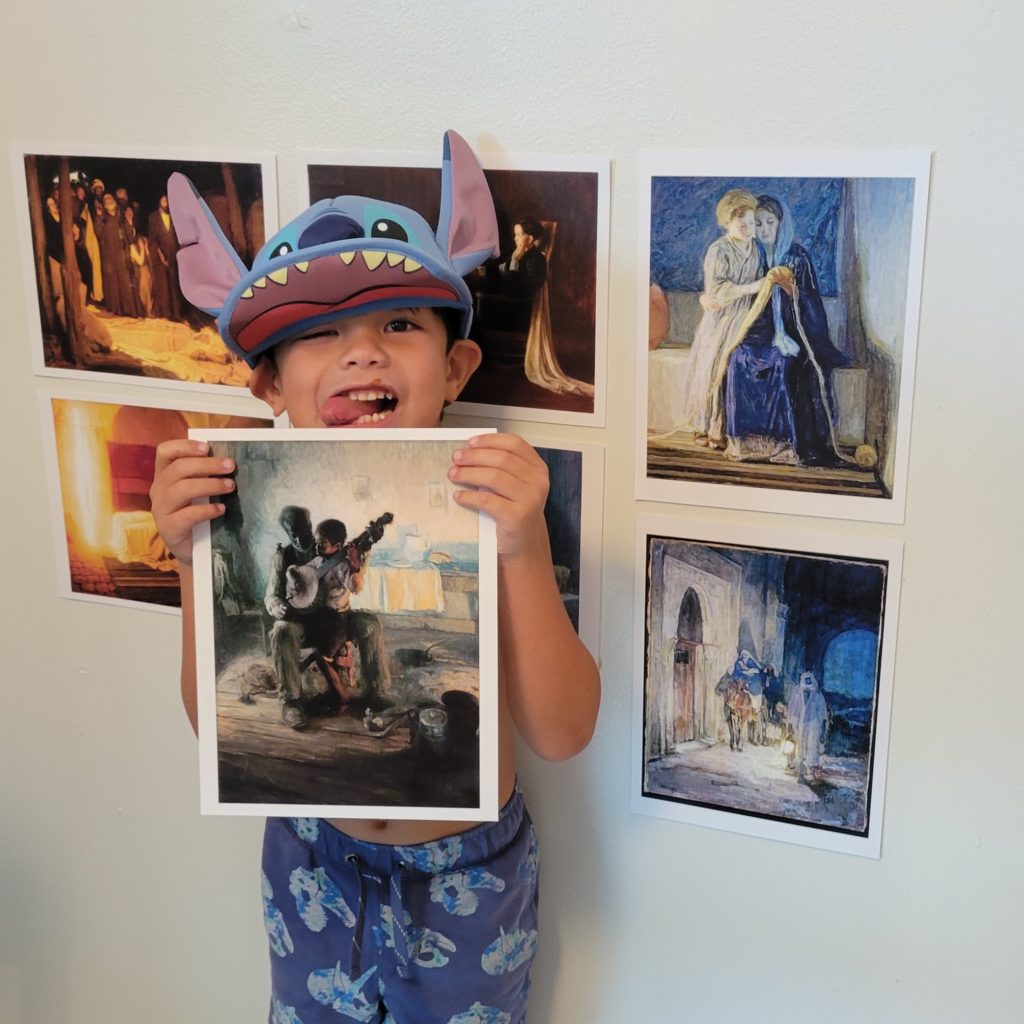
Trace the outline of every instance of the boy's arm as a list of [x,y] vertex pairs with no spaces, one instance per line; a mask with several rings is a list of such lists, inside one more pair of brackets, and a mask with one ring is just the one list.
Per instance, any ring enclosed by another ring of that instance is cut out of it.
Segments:
[[182,634],[181,647],[181,675],[180,682],[182,702],[187,716],[194,732],[198,735],[197,714],[197,690],[196,667],[193,581],[191,565],[185,565],[179,561],[177,566],[181,587]]
[[197,499],[214,497],[232,491],[235,483],[224,475],[233,472],[234,464],[231,460],[209,456],[206,442],[179,439],[162,443],[157,447],[154,479],[150,491],[151,506],[158,532],[177,561],[181,589],[182,635],[181,692],[185,710],[193,729],[197,731],[197,709],[192,558],[192,530],[200,522],[223,515],[224,505],[217,502],[192,503]]
[[452,480],[478,489],[456,491],[456,500],[463,506],[478,509],[495,519],[498,544],[499,648],[510,709],[520,734],[535,753],[549,760],[563,760],[583,750],[592,736],[600,701],[600,679],[594,660],[573,629],[556,585],[543,511],[548,489],[547,468],[535,451],[520,438],[506,433],[472,437],[467,448],[455,453],[455,465],[450,472]]

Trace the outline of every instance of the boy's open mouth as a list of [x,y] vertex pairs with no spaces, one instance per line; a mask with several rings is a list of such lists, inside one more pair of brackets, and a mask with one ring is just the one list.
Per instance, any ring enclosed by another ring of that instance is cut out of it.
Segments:
[[395,409],[398,401],[397,397],[390,389],[382,387],[361,387],[339,392],[329,397],[320,409],[320,416],[326,426],[378,426],[388,419]]

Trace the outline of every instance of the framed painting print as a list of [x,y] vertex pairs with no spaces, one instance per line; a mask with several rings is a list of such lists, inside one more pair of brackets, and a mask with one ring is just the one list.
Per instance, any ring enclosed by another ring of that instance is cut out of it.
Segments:
[[236,486],[223,516],[197,532],[194,560],[202,810],[206,813],[493,821],[498,815],[497,722],[496,555],[493,521],[455,503],[447,475],[453,451],[479,430],[440,429],[410,431],[365,429],[343,437],[331,430],[199,431],[191,435],[209,442],[213,453],[234,460]]
[[632,810],[683,822],[877,858],[880,849],[902,549],[897,542],[830,535],[813,535],[766,527],[720,527],[708,523],[656,517],[640,517],[636,554],[644,569],[637,581]]
[[[609,194],[607,160],[571,156],[481,155],[480,159],[494,200],[498,220],[500,253],[466,278],[474,299],[474,324],[470,332],[483,351],[483,362],[452,409],[453,413],[592,426],[604,425]],[[441,177],[437,159],[427,154],[353,153],[306,154],[310,202],[345,195],[367,195],[413,208],[432,226],[438,224]]]
[[248,263],[276,228],[277,194],[274,161],[265,154],[160,152],[112,147],[49,146],[17,146],[12,150],[23,268],[31,331],[33,364],[36,374],[73,379],[95,379],[224,393],[225,388],[245,388],[249,368],[223,345],[210,316],[192,306],[181,293],[177,266],[179,239],[168,209],[166,190],[169,174],[179,170],[194,182],[239,256]]
[[918,152],[700,152],[646,153],[642,161],[638,311],[637,496],[645,499],[755,510],[898,523],[904,518],[930,155]]
[[549,469],[549,493],[544,512],[558,586],[567,612],[578,634],[596,659],[600,655],[601,563],[603,516],[603,446],[586,444],[531,442]]
[[114,605],[177,613],[180,607],[180,585],[173,558],[157,532],[149,501],[157,445],[163,441],[186,437],[192,428],[266,428],[273,425],[264,405],[254,399],[203,395],[186,402],[149,392],[136,391],[128,402],[123,395],[69,387],[44,389],[40,402],[51,497],[52,522],[60,596]]

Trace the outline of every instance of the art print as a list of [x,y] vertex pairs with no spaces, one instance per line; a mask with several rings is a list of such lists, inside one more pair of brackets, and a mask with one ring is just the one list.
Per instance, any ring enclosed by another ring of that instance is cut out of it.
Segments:
[[364,430],[341,439],[333,430],[198,432],[216,454],[235,459],[237,489],[223,516],[197,534],[195,560],[202,806],[206,813],[484,820],[497,818],[496,561],[493,521],[456,504],[447,474],[453,451],[475,432],[448,428],[426,431]]
[[128,402],[114,394],[47,389],[40,397],[50,490],[53,530],[60,596],[107,604],[176,613],[180,607],[180,586],[174,560],[157,531],[149,500],[157,445],[163,441],[187,437],[189,429],[262,428],[273,426],[262,404],[252,399],[219,399],[208,396],[192,407],[153,395],[146,395],[146,402]]
[[[500,253],[466,278],[474,297],[474,324],[470,334],[480,345],[485,358],[452,411],[474,415],[597,426],[604,423],[608,213],[607,161],[565,157],[502,157],[480,156],[495,203],[500,235]],[[406,154],[333,154],[308,155],[309,202],[342,195],[367,195],[411,207],[435,225],[439,214],[440,174],[432,158]]]
[[898,543],[800,534],[765,528],[724,528],[647,516],[640,522],[637,552],[645,570],[637,585],[637,639],[632,788],[633,810],[680,821],[836,851],[879,857],[901,557]]
[[639,321],[638,496],[646,499],[891,522],[903,522],[928,180],[927,153],[689,153],[647,153],[641,188],[641,252]]
[[537,444],[535,448],[549,470],[549,493],[544,512],[558,588],[568,615],[575,629],[589,650],[597,657],[600,649],[601,565],[603,486],[603,448],[593,445]]
[[276,182],[273,161],[267,157],[178,155],[116,149],[90,150],[79,147],[16,147],[14,159],[27,303],[36,330],[30,335],[35,373],[48,376],[129,380],[135,383],[223,392],[224,388],[245,388],[249,368],[223,346],[211,317],[186,301],[179,287],[177,256],[181,243],[169,212],[166,193],[168,175],[177,170],[188,175],[204,195],[221,228],[243,259],[250,261],[276,227]]

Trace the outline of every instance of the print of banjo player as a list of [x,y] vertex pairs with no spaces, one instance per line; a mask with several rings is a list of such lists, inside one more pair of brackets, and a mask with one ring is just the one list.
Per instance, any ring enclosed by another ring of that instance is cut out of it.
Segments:
[[[289,544],[279,544],[273,558],[264,603],[274,622],[268,639],[282,703],[282,721],[296,731],[307,727],[309,706],[302,689],[302,671],[315,660],[330,687],[325,698],[318,699],[316,710],[331,714],[356,697],[370,709],[384,708],[390,680],[380,621],[375,614],[350,608],[351,594],[360,592],[367,556],[394,518],[389,511],[369,523],[364,531],[349,542],[345,524],[338,519],[325,519],[313,531],[308,509],[291,505],[283,507],[278,520],[288,536]],[[351,672],[351,647],[353,643],[360,657],[359,685],[354,682]],[[301,648],[314,648],[313,654],[302,660]]]

